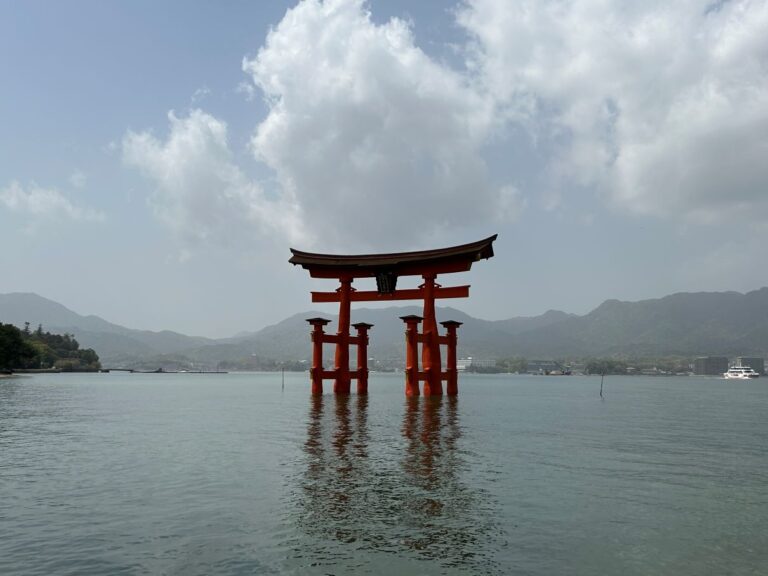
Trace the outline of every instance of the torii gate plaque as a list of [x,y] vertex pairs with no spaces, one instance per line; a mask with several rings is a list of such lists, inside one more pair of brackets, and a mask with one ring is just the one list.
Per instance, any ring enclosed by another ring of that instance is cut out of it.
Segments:
[[[292,256],[288,262],[304,267],[313,278],[336,278],[341,284],[334,292],[312,292],[312,302],[319,303],[339,302],[338,330],[336,335],[324,334],[324,327],[329,321],[322,318],[307,319],[312,326],[313,359],[311,372],[312,394],[322,394],[322,379],[334,379],[334,393],[349,394],[351,379],[358,379],[357,394],[367,394],[367,331],[373,326],[362,323],[354,324],[358,335],[350,336],[350,302],[406,300],[423,300],[423,316],[402,316],[406,326],[406,395],[419,395],[419,380],[424,382],[424,395],[442,395],[442,380],[447,382],[447,395],[458,394],[456,358],[456,330],[462,323],[453,321],[442,322],[448,333],[443,336],[439,335],[435,313],[435,300],[439,298],[461,298],[469,296],[469,285],[449,287],[443,287],[436,283],[437,275],[469,271],[473,262],[493,257],[493,244],[497,234],[478,242],[436,250],[383,254],[357,255],[335,255],[308,253],[291,248]],[[332,343],[336,345],[334,370],[323,370],[322,343]],[[421,276],[425,282],[416,289],[396,289],[397,278],[402,276]],[[357,291],[352,286],[354,278],[376,277],[377,291]],[[354,372],[349,369],[349,344],[357,345],[358,368]],[[442,370],[440,344],[447,345],[446,372]],[[422,370],[418,369],[418,343],[422,343]],[[418,333],[418,325],[423,322],[422,333]]]

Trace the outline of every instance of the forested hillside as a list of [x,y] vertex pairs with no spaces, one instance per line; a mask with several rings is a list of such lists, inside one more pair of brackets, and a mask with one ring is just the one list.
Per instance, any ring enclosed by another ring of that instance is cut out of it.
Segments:
[[0,324],[0,369],[6,370],[25,369],[58,369],[64,371],[93,371],[101,369],[99,358],[93,349],[81,349],[77,340],[70,334],[57,334],[45,331],[40,324],[35,331],[31,331],[28,324],[22,329],[10,324]]

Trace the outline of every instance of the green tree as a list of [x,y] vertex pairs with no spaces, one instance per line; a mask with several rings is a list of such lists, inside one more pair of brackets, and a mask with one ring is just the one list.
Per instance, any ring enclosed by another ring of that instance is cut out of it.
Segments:
[[28,360],[34,357],[35,353],[34,349],[24,340],[22,333],[19,329],[11,324],[4,324],[0,323],[0,368],[5,370],[22,367]]
[[497,361],[497,366],[503,371],[511,373],[524,373],[527,369],[527,360],[522,357],[515,357],[511,358],[506,358]]
[[79,350],[79,344],[73,335],[67,333],[63,335],[44,332],[41,324],[32,334],[28,329],[28,323],[22,331],[12,325],[1,325],[2,329],[2,339],[0,343],[0,368],[6,369],[15,368],[50,368],[55,367],[63,370],[78,371],[89,371],[101,369],[98,355],[91,349]]

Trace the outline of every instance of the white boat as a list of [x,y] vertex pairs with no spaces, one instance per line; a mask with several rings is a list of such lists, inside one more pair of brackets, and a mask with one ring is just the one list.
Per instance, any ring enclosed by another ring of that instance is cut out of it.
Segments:
[[751,379],[759,377],[759,373],[755,371],[750,367],[743,367],[732,367],[725,373],[723,375],[725,379]]

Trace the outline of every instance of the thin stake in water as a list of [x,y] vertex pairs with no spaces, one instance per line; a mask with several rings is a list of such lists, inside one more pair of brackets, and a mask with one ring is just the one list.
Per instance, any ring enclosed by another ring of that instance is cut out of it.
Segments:
[[602,373],[601,375],[601,379],[600,394],[601,399],[603,399],[603,382],[605,374],[606,373]]

